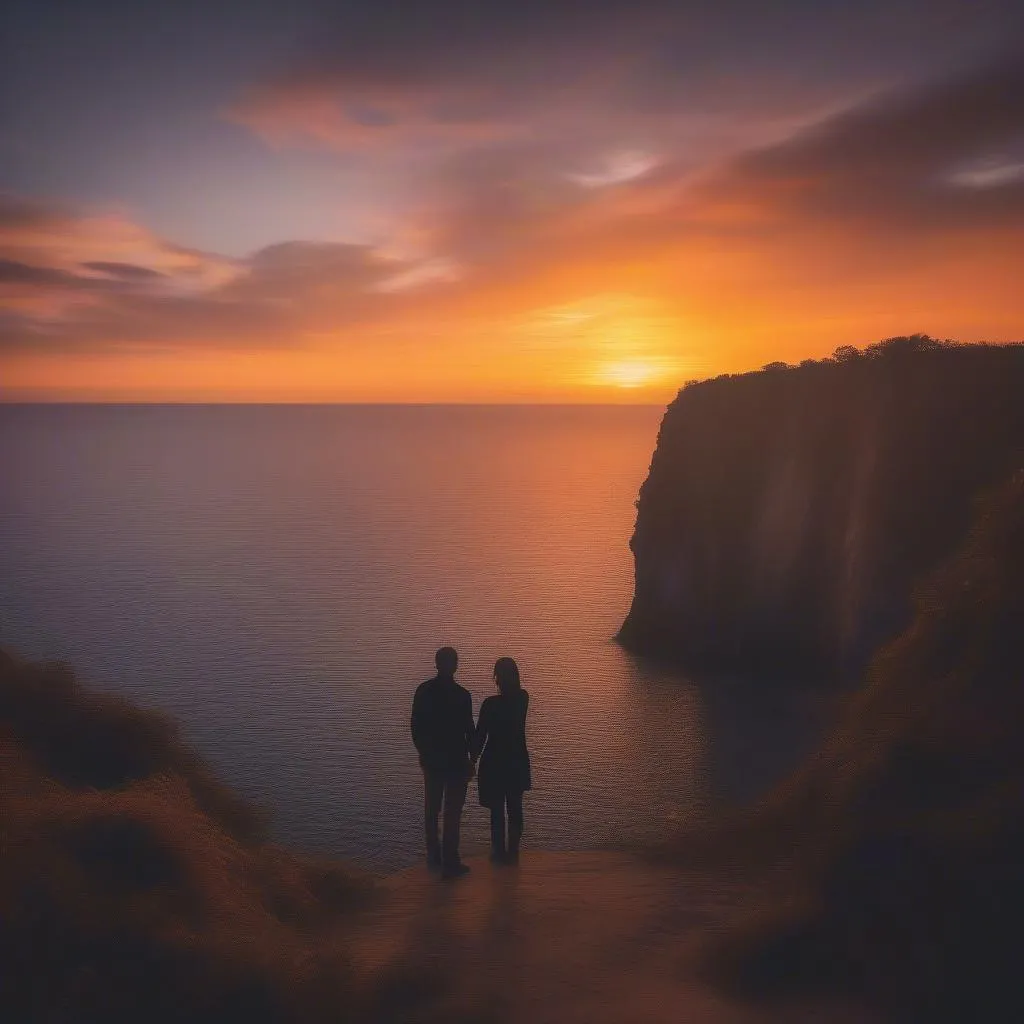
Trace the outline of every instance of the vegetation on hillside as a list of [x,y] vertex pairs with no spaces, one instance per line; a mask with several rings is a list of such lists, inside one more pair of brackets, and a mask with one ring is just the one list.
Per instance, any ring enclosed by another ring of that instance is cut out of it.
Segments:
[[852,699],[839,727],[809,764],[763,804],[753,817],[743,846],[786,863],[773,896],[776,908],[738,931],[718,950],[717,973],[748,995],[783,994],[815,988],[844,992],[877,1003],[899,1021],[1024,1020],[1024,992],[1019,977],[1020,932],[1024,918],[1024,571],[1024,473],[981,501],[965,546],[918,590],[914,622],[872,660],[866,687]]
[[81,689],[65,666],[28,664],[0,653],[0,1020],[78,1022],[217,1022],[338,1021],[351,1019],[357,1010],[346,941],[354,909],[373,897],[371,881],[338,864],[291,855],[265,842],[258,813],[221,785],[181,742],[170,720],[115,698],[92,695]]
[[973,498],[1022,464],[1024,436],[1024,346],[961,345],[915,336],[889,339],[862,352],[846,346],[824,361],[806,361],[796,368],[774,363],[757,372],[688,384],[666,411],[648,477],[640,492],[635,533],[636,584],[633,605],[619,637],[631,650],[672,659],[700,672],[732,671],[818,678],[856,677],[875,649],[907,624],[913,586],[963,541]]

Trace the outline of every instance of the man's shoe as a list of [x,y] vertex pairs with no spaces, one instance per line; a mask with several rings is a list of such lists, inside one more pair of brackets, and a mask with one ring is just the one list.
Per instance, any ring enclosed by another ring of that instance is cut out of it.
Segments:
[[454,880],[463,877],[470,872],[469,866],[461,862],[454,865],[443,867],[441,874],[441,880]]
[[492,849],[489,858],[491,863],[497,865],[503,865],[507,863],[507,855],[505,851]]
[[426,860],[427,868],[430,873],[439,873],[442,869],[442,862],[440,857],[433,856],[428,854]]

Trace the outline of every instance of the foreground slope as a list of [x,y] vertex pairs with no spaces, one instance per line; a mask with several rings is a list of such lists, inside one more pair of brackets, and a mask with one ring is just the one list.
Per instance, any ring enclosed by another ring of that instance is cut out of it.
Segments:
[[338,864],[292,855],[265,842],[258,814],[221,785],[180,741],[170,720],[120,700],[86,693],[63,665],[31,665],[0,652],[0,1019],[13,1021],[210,1022],[240,1019],[249,1023],[350,1019],[359,1009],[352,983],[347,937],[355,910],[373,896],[369,880]]
[[716,872],[683,872],[670,865],[623,853],[550,853],[530,851],[517,869],[494,867],[484,860],[473,860],[470,876],[452,885],[441,885],[421,868],[410,869],[384,881],[385,896],[363,931],[355,964],[371,977],[385,971],[406,980],[392,991],[391,1020],[420,1020],[427,1010],[445,1021],[547,1024],[743,1024],[866,1024],[875,1019],[833,1000],[807,999],[801,992],[763,1008],[722,993],[698,978],[699,950],[727,916],[751,897],[747,885]]
[[620,638],[634,651],[670,658],[694,669],[824,677],[858,674],[876,647],[907,624],[912,586],[960,543],[968,526],[972,499],[1021,464],[1024,439],[1024,346],[953,346],[917,337],[891,340],[866,351],[840,350],[834,359],[689,384],[666,411],[648,477],[641,490],[634,536],[635,596]]

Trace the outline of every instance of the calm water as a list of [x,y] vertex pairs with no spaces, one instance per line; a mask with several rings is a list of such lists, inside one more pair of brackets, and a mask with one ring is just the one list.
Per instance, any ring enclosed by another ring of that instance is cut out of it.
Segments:
[[[88,683],[173,712],[189,738],[228,781],[269,809],[278,838],[381,868],[409,863],[420,855],[420,777],[407,732],[412,688],[431,673],[434,648],[452,642],[461,654],[460,677],[478,703],[491,692],[490,667],[498,654],[517,657],[532,696],[529,728],[536,788],[527,801],[529,843],[546,848],[579,848],[645,842],[701,811],[716,772],[707,737],[710,710],[694,686],[639,664],[611,641],[631,599],[633,503],[648,466],[661,415],[658,408],[392,407],[0,407],[0,642],[28,654],[69,659]],[[765,768],[744,764],[745,719],[728,708],[717,731],[728,754],[726,771],[759,778]],[[469,853],[485,846],[484,815],[473,790],[466,818]]]

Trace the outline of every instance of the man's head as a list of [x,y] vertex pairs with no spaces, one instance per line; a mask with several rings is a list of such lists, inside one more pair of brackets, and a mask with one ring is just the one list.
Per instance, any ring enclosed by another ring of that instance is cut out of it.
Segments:
[[453,676],[457,668],[458,662],[458,656],[456,650],[452,647],[446,646],[439,649],[435,655],[435,663],[437,671],[440,676]]

